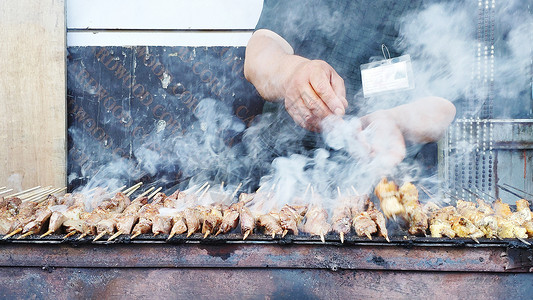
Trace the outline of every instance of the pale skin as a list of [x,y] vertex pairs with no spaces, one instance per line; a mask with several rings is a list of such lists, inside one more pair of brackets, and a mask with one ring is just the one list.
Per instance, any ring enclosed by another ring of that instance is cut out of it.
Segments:
[[[247,45],[244,70],[245,76],[256,88],[265,100],[273,102],[284,101],[286,110],[296,123],[305,128],[317,132],[321,131],[320,122],[325,118],[332,115],[343,116],[348,105],[344,81],[327,62],[320,60],[311,60],[294,54],[294,50],[289,43],[277,34],[269,30],[263,29],[255,31]],[[392,165],[402,161],[405,156],[405,140],[417,143],[424,143],[436,141],[441,138],[447,128],[453,120],[456,112],[455,107],[450,101],[439,97],[425,97],[412,102],[385,110],[380,110],[361,117],[362,131],[371,130],[374,136],[368,140],[370,151],[373,155],[386,154],[390,157]]]

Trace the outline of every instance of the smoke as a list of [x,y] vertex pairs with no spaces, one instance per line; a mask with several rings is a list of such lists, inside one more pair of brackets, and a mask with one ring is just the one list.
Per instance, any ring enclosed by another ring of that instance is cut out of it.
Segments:
[[[194,190],[205,182],[215,185],[225,182],[226,190],[221,192],[231,193],[239,183],[243,184],[241,191],[253,191],[259,186],[263,186],[262,195],[270,195],[274,199],[259,209],[266,212],[287,203],[298,203],[304,194],[320,195],[328,209],[335,206],[338,193],[351,194],[354,189],[363,194],[371,194],[375,184],[383,176],[391,176],[401,182],[412,181],[426,187],[434,194],[438,181],[436,174],[427,174],[420,163],[410,158],[420,150],[420,145],[408,145],[406,150],[396,147],[397,153],[392,157],[388,151],[374,152],[372,146],[400,145],[397,135],[380,127],[378,123],[362,128],[360,117],[368,113],[406,103],[420,97],[435,95],[448,99],[457,104],[465,99],[486,99],[487,89],[479,88],[480,79],[477,73],[478,64],[477,53],[478,47],[484,52],[487,46],[477,39],[477,5],[462,1],[445,4],[432,4],[419,11],[410,13],[401,19],[396,47],[403,53],[411,55],[416,88],[410,92],[363,99],[361,90],[354,96],[360,113],[340,119],[328,118],[322,123],[324,130],[320,137],[297,126],[280,104],[273,104],[275,112],[266,112],[256,118],[249,128],[233,114],[232,104],[209,98],[201,100],[194,112],[193,122],[185,128],[182,135],[167,137],[155,130],[139,145],[133,146],[129,157],[101,153],[87,145],[82,132],[74,129],[68,130],[74,146],[84,146],[94,161],[105,164],[80,191],[85,192],[99,186],[108,186],[109,190],[146,178],[156,178],[148,186],[166,186],[171,193],[176,187],[168,187],[179,180],[177,188]],[[498,50],[494,67],[495,80],[493,90],[500,99],[514,99],[521,96],[531,77],[532,18],[518,1],[508,1],[495,10],[495,18],[501,28],[494,33]],[[484,102],[480,102],[465,108],[464,114],[472,116],[478,114]],[[153,148],[155,144],[163,145],[170,154],[163,157]],[[215,202],[220,195],[209,193],[203,198],[206,202]],[[87,174],[69,174],[70,180]],[[514,107],[510,106],[505,114],[512,115]],[[405,154],[408,158],[394,167],[398,162]],[[471,149],[470,145],[457,145],[463,149]],[[330,26],[319,30],[334,30]],[[437,199],[447,204],[448,199]]]

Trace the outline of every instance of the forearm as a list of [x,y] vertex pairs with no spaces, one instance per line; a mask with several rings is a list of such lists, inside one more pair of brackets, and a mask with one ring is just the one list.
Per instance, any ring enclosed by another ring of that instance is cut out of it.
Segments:
[[288,80],[296,66],[303,62],[308,61],[308,59],[295,55],[293,49],[282,37],[271,31],[263,29],[255,32],[249,41],[246,50],[244,72],[246,79],[254,85],[263,98],[269,101],[277,101],[282,100],[285,94],[285,84]]

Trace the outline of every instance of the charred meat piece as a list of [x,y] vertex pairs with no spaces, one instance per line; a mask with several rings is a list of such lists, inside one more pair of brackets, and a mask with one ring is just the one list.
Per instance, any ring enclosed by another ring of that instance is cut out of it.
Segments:
[[171,230],[172,226],[172,216],[168,215],[164,215],[158,214],[153,218],[152,232],[154,235],[163,234],[169,234]]
[[380,207],[384,214],[388,218],[394,218],[399,215],[402,216],[405,212],[404,206],[400,203],[400,196],[396,184],[392,181],[388,182],[386,178],[383,178],[378,184],[375,189],[375,195],[379,198],[380,202]]
[[219,229],[216,234],[217,235],[221,233],[226,233],[238,227],[239,221],[240,211],[244,205],[244,202],[240,202],[234,203],[227,208],[223,210],[223,219]]
[[388,235],[388,232],[386,226],[386,220],[383,214],[379,211],[373,207],[367,211],[368,214],[370,218],[374,221],[377,226],[379,230],[379,232],[386,240],[390,242]]
[[283,235],[286,232],[292,231],[293,234],[298,235],[298,227],[306,214],[307,210],[307,206],[292,206],[287,204],[282,207],[279,214],[280,220],[280,224],[283,230],[284,230]]
[[428,217],[424,211],[418,199],[418,192],[415,186],[411,183],[407,182],[400,187],[399,192],[401,196],[401,203],[404,207],[405,213],[405,217],[409,225],[408,232],[413,235],[425,235],[428,228]]
[[370,239],[372,239],[372,234],[377,232],[377,228],[376,224],[369,215],[367,211],[360,213],[353,217],[352,224],[358,236],[365,236],[369,238]]
[[205,217],[203,221],[202,232],[203,235],[204,233],[204,238],[208,236],[209,234],[214,233],[218,231],[223,220],[223,214],[221,208],[223,208],[222,206],[218,205],[210,208],[209,211]]
[[54,195],[49,195],[47,199],[39,204],[37,206],[33,216],[32,215],[33,220],[25,224],[22,232],[25,233],[31,234],[40,232],[45,222],[49,219],[52,214],[51,207],[57,205],[57,199]]
[[243,240],[247,238],[249,234],[251,234],[255,228],[256,221],[255,217],[252,213],[249,208],[243,206],[240,212],[240,219],[241,233],[244,235]]
[[187,227],[185,219],[183,215],[183,213],[178,213],[172,217],[172,226],[169,237],[168,239],[172,238],[174,235],[178,234],[182,234],[186,232],[187,232]]
[[341,205],[334,210],[332,218],[332,230],[339,233],[342,244],[344,241],[344,236],[349,234],[351,230],[351,211],[349,207]]
[[280,223],[280,218],[278,213],[274,212],[271,212],[267,214],[260,215],[257,222],[259,226],[264,229],[263,230],[264,234],[268,235],[272,235],[273,238],[276,234],[282,234],[283,230]]
[[1,208],[0,209],[0,234],[4,235],[10,233],[15,224],[14,224],[17,218],[18,212],[19,214],[19,209],[22,203],[21,199],[14,197],[5,198]]
[[143,206],[147,204],[149,198],[145,197],[138,197],[132,201],[124,211],[120,215],[116,217],[116,224],[117,232],[120,232],[122,234],[130,234],[132,230],[133,225],[138,221],[139,217],[139,211]]
[[198,206],[193,208],[189,208],[185,209],[184,213],[184,217],[186,222],[187,228],[187,237],[188,237],[194,233],[200,231],[203,223],[201,220],[202,216],[201,215],[201,211]]
[[319,206],[313,206],[309,208],[309,209],[306,215],[307,220],[304,225],[304,231],[312,235],[320,235],[322,242],[326,242],[324,236],[330,231],[331,227],[329,223],[327,222],[328,218],[328,214],[326,210]]

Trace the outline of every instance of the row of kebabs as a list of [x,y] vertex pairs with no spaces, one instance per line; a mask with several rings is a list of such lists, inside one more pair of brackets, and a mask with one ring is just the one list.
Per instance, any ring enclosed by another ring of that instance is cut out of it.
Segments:
[[58,198],[50,196],[43,202],[23,201],[15,197],[3,199],[0,203],[0,233],[6,238],[18,233],[20,238],[33,234],[67,233],[65,237],[80,233],[79,239],[90,234],[96,240],[107,234],[111,240],[122,234],[131,234],[131,238],[144,234],[168,234],[170,239],[173,235],[201,233],[206,237],[211,234],[227,233],[240,228],[244,240],[253,232],[271,235],[299,234],[300,230],[312,235],[319,235],[324,242],[324,236],[330,232],[339,233],[341,241],[353,231],[359,236],[371,237],[376,233],[388,239],[385,217],[400,219],[411,235],[427,235],[428,229],[432,237],[466,237],[476,239],[484,236],[490,238],[527,238],[533,235],[532,213],[526,200],[517,200],[517,211],[513,213],[508,205],[498,200],[492,206],[481,200],[476,203],[458,200],[457,207],[450,206],[441,208],[430,202],[423,207],[418,200],[418,191],[413,184],[407,183],[398,188],[394,182],[383,179],[376,187],[375,192],[385,216],[375,207],[368,197],[355,195],[339,196],[330,219],[326,209],[314,198],[311,205],[284,205],[280,210],[274,209],[267,213],[260,213],[254,209],[260,201],[268,201],[268,197],[256,197],[261,193],[247,194],[243,192],[235,203],[227,204],[229,196],[222,196],[220,200],[207,205],[199,205],[202,196],[192,192],[177,191],[168,196],[160,192],[149,202],[148,197],[140,196],[131,201],[127,196],[120,192],[102,202],[91,212],[85,211],[86,197],[82,194],[67,194]]
[[79,233],[81,238],[88,235],[96,236],[96,240],[107,234],[111,240],[122,234],[131,234],[131,238],[148,233],[157,234],[168,234],[170,238],[178,233],[190,235],[201,232],[206,237],[211,234],[227,233],[240,227],[244,240],[253,232],[275,236],[280,235],[284,236],[288,233],[297,234],[302,230],[312,235],[319,235],[324,241],[324,236],[331,231],[338,232],[344,242],[344,236],[350,233],[352,226],[358,235],[370,237],[379,230],[382,235],[388,238],[386,229],[384,216],[367,200],[366,209],[356,212],[354,203],[360,202],[360,197],[346,196],[340,203],[346,204],[336,209],[330,224],[327,210],[319,205],[285,205],[279,210],[273,210],[267,213],[260,213],[254,210],[259,198],[266,202],[268,197],[256,197],[259,193],[249,194],[242,192],[237,201],[228,205],[223,204],[229,198],[223,195],[220,202],[207,205],[197,205],[201,202],[197,193],[187,193],[179,190],[168,196],[158,192],[150,203],[147,197],[137,197],[132,201],[122,193],[117,193],[111,198],[103,200],[92,212],[85,211],[87,199],[83,194],[67,194],[58,198],[52,195],[42,202],[23,201],[15,197],[4,199],[0,204],[0,234],[7,238],[19,233],[21,238],[34,234],[66,233],[66,237]]
[[382,209],[387,217],[399,217],[408,222],[408,233],[415,235],[427,234],[429,228],[429,234],[433,237],[453,237],[471,238],[477,242],[478,238],[516,238],[528,244],[524,239],[533,237],[533,214],[528,200],[522,199],[516,201],[516,211],[512,212],[510,206],[499,199],[490,204],[482,199],[477,199],[476,203],[458,199],[455,206],[438,207],[434,202],[429,202],[422,206],[418,200],[418,190],[412,183],[407,183],[398,188],[394,182],[383,179],[377,186],[375,192],[380,200]]

